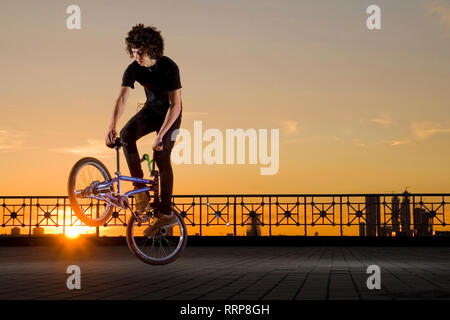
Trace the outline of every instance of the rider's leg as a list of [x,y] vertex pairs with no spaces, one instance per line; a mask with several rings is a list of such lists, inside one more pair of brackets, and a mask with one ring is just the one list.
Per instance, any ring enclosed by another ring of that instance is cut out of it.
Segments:
[[[180,127],[181,121],[181,114],[163,137],[163,151],[155,151],[153,156],[158,166],[161,177],[161,202],[159,206],[159,212],[162,214],[156,216],[150,222],[148,227],[144,231],[144,236],[153,236],[161,227],[174,225],[177,224],[177,220],[176,215],[171,215],[171,202],[173,186],[173,173],[170,161],[170,155],[175,142],[175,139],[178,132],[173,132]],[[172,133],[174,134],[172,139]]]
[[170,156],[171,152],[166,150],[161,151],[154,151],[154,158],[158,167],[160,172],[161,190],[161,202],[159,206],[160,212],[164,214],[170,214],[171,200],[173,188],[173,172],[170,160]]
[[[162,117],[151,112],[145,108],[143,108],[134,116],[129,120],[120,133],[120,137],[131,176],[137,178],[143,178],[143,172],[141,166],[139,154],[137,148],[136,141],[143,136],[153,131],[158,130],[161,124],[164,119]],[[136,202],[135,205],[136,210],[141,213],[145,211],[150,201],[150,195],[148,191],[136,194],[135,197]],[[145,185],[138,183],[133,183],[136,189],[144,187]]]
[[161,200],[160,209],[161,213],[169,215],[171,212],[171,202],[173,187],[173,172],[170,160],[171,151],[172,151],[175,141],[178,132],[175,132],[172,138],[172,134],[175,130],[180,128],[181,120],[181,113],[166,133],[163,138],[163,151],[154,151],[154,158],[158,167],[160,171],[161,181]]
[[[143,108],[134,116],[130,119],[120,132],[120,138],[122,143],[125,156],[131,176],[138,178],[143,178],[143,173],[137,148],[136,141],[143,136],[151,132],[159,130],[161,125],[164,120],[162,116],[152,112],[145,108]],[[137,187],[142,187],[142,185],[135,183],[133,184]]]

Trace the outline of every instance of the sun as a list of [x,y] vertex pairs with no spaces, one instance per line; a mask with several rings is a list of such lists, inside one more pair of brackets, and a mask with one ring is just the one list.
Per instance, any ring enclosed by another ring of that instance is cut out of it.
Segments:
[[65,230],[65,236],[69,239],[75,239],[79,237],[81,235],[89,234],[92,228],[87,226],[67,226]]
[[65,232],[65,236],[70,239],[74,239],[79,237],[80,233],[80,229],[79,231],[78,228],[74,227],[68,227]]

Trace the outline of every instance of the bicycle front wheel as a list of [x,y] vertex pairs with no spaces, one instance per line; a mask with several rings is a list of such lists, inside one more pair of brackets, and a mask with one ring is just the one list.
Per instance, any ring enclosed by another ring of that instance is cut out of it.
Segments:
[[176,216],[177,223],[169,227],[163,227],[158,230],[154,236],[144,236],[143,232],[148,226],[148,221],[137,221],[133,214],[130,218],[127,227],[127,243],[130,250],[142,261],[149,264],[158,265],[166,264],[171,262],[178,258],[186,246],[187,238],[187,228],[181,215],[175,210],[175,209],[171,209]]
[[[103,163],[96,159],[88,157],[80,160],[74,165],[69,175],[68,188],[68,193],[71,207],[78,219],[83,223],[92,227],[100,226],[106,222],[112,213],[113,207],[110,203],[94,197],[93,195],[87,194],[82,195],[81,191],[85,190],[94,184],[111,180],[110,173]],[[102,193],[113,194],[113,186],[107,191],[103,190]]]

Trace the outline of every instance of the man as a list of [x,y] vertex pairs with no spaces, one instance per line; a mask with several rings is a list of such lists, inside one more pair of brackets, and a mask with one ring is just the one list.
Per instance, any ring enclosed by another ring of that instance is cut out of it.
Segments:
[[[120,132],[120,138],[131,176],[144,178],[136,143],[138,139],[156,130],[157,135],[152,147],[154,151],[154,159],[160,171],[161,183],[161,203],[152,204],[157,207],[157,211],[148,228],[144,231],[144,235],[149,236],[154,235],[161,227],[175,223],[176,219],[171,210],[171,201],[173,186],[173,173],[170,160],[171,151],[174,145],[176,134],[172,138],[172,133],[180,127],[182,115],[181,86],[179,71],[177,64],[168,57],[163,55],[164,47],[164,41],[160,32],[154,27],[146,27],[142,24],[138,24],[130,30],[125,40],[127,53],[135,60],[126,69],[123,75],[121,88],[115,106],[112,119],[106,139],[107,146],[113,145],[117,135],[116,126],[119,118],[123,112],[130,92],[137,80],[144,88],[147,99],[142,109],[130,119]],[[150,197],[148,192],[136,193],[136,210],[141,213],[145,211],[149,205]],[[135,190],[144,186],[134,183]]]

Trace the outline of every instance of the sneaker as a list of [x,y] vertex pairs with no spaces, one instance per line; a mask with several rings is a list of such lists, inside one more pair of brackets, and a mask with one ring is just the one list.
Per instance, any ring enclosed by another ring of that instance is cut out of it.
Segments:
[[142,213],[145,212],[148,206],[150,201],[150,197],[148,192],[143,192],[135,194],[135,200],[136,198],[135,206],[136,210],[138,213]]
[[169,227],[178,224],[178,222],[175,214],[171,213],[170,215],[163,215],[165,214],[156,215],[152,220],[149,225],[144,231],[143,233],[145,237],[147,237],[155,235],[159,229],[165,227]]

